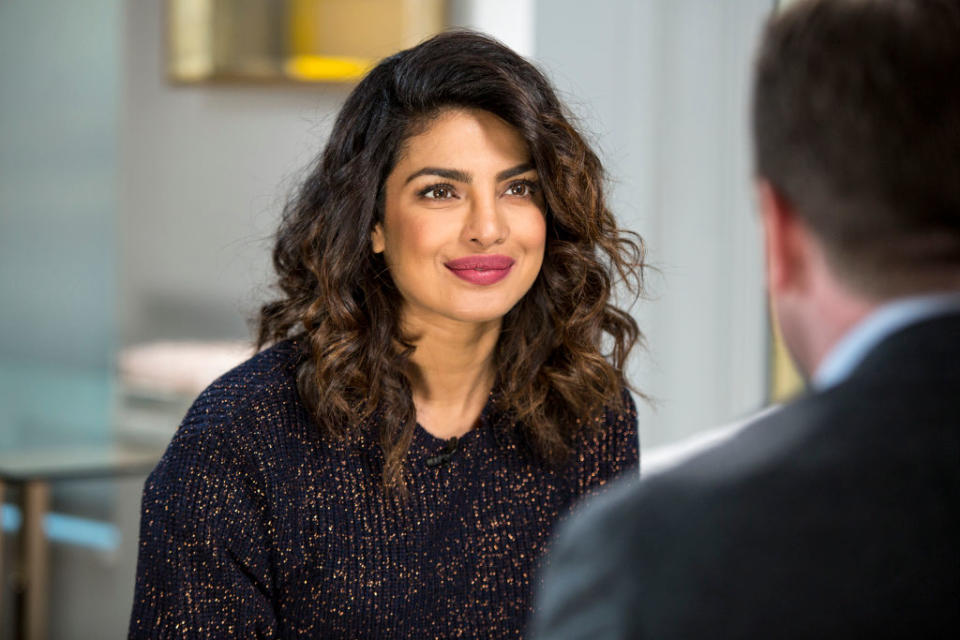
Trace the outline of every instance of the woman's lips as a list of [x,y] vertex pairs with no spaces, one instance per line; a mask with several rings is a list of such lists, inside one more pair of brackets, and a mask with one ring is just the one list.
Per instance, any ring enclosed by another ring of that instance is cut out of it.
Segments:
[[445,265],[453,274],[462,279],[473,284],[488,285],[498,282],[507,276],[515,261],[511,258],[501,255],[474,255],[447,261]]

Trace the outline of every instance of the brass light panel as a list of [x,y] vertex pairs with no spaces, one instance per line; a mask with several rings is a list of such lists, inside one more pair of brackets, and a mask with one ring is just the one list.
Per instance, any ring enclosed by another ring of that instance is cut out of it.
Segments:
[[236,82],[356,82],[379,60],[443,30],[446,20],[444,0],[167,0],[168,55],[167,70],[169,78],[176,83]]

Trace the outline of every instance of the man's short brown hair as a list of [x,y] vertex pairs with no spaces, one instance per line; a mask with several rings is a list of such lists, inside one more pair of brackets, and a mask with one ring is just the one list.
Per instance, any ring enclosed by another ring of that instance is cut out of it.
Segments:
[[861,292],[881,297],[960,286],[960,0],[815,0],[797,3],[768,21],[756,63],[753,103],[753,127],[757,175],[774,184],[823,243],[833,269]]

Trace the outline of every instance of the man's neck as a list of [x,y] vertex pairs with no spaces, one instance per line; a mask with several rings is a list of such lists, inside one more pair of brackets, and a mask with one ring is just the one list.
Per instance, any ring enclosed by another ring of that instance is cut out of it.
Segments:
[[804,368],[812,378],[828,356],[844,338],[879,307],[881,303],[843,292],[835,292],[834,295],[825,296],[819,300],[819,304],[811,310],[807,323],[810,328],[808,333],[807,356]]

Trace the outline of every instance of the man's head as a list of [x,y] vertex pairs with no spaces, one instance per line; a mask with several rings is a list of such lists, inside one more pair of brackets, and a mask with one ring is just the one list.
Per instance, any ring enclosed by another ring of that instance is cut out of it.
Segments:
[[960,289],[960,3],[956,0],[814,0],[796,3],[768,22],[758,55],[754,79],[753,123],[756,169],[767,243],[769,287],[788,343],[808,373],[816,363],[824,345],[804,345],[797,335],[839,303],[847,325],[873,303],[915,293]]

